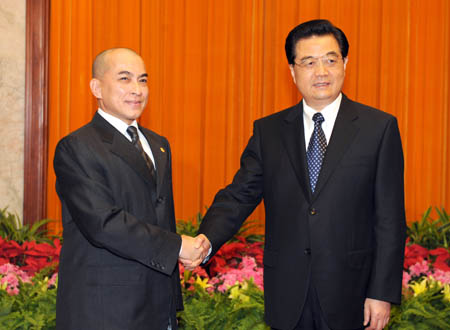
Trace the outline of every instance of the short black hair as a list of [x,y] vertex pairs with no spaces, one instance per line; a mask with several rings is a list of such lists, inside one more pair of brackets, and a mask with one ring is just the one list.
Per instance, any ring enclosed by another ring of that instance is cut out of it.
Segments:
[[297,26],[292,30],[291,30],[286,39],[285,46],[285,50],[287,58],[289,64],[294,64],[296,56],[296,46],[299,40],[309,38],[313,36],[333,35],[336,40],[338,44],[343,58],[346,58],[348,54],[349,44],[347,39],[343,31],[335,26],[328,20],[319,19],[305,22]]

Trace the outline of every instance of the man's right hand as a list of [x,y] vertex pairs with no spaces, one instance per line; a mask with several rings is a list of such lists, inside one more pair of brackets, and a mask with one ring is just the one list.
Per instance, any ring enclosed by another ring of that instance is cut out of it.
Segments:
[[182,245],[180,254],[179,259],[187,270],[192,270],[198,266],[207,256],[211,245],[209,241],[205,235],[201,234],[196,237],[192,237],[184,235],[181,235],[182,239]]

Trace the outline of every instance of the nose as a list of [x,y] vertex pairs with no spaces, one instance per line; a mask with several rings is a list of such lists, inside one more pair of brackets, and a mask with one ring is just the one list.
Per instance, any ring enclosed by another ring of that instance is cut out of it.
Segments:
[[138,81],[136,81],[132,83],[131,89],[131,93],[134,95],[138,95],[138,96],[142,94],[142,87]]
[[317,64],[315,68],[315,74],[320,76],[325,75],[329,74],[328,73],[327,69],[325,65],[322,60],[318,60],[320,61],[317,61]]

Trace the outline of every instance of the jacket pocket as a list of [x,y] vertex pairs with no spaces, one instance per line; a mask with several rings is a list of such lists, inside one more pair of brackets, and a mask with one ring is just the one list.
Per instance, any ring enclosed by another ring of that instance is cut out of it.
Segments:
[[370,268],[372,264],[373,256],[373,250],[371,249],[367,249],[365,250],[360,250],[350,251],[348,254],[348,259],[350,267],[356,269],[361,269]]

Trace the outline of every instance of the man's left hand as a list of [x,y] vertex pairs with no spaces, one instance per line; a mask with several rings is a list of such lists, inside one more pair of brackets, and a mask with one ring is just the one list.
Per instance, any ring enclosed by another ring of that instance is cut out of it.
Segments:
[[373,299],[369,298],[366,298],[364,306],[364,326],[367,326],[366,330],[380,330],[384,328],[388,324],[390,315],[390,310],[391,304],[388,302]]

